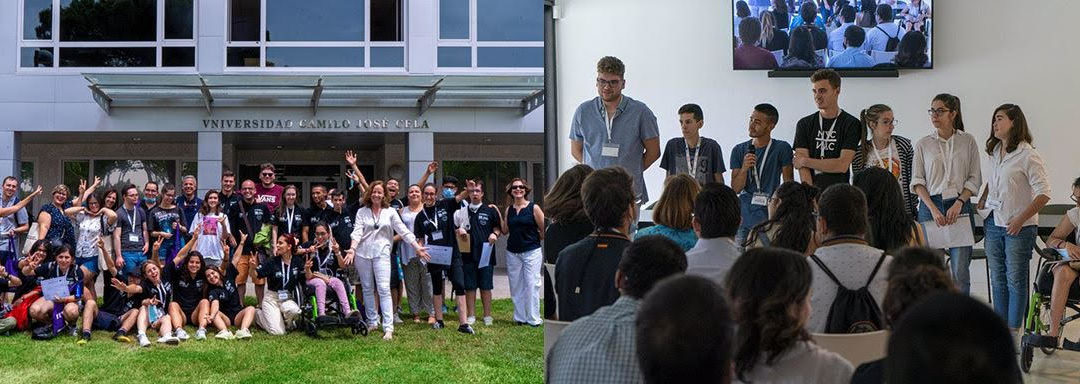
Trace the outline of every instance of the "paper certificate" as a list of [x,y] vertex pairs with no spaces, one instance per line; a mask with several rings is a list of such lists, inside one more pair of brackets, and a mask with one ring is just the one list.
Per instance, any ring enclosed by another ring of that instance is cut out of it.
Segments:
[[946,226],[940,227],[933,221],[929,221],[920,223],[926,236],[927,246],[931,248],[944,249],[959,247],[973,246],[975,242],[970,220],[968,215],[962,215],[957,218],[956,223]]
[[488,267],[490,263],[490,260],[492,252],[492,244],[487,242],[483,243],[481,255],[478,266],[480,268]]
[[61,298],[70,296],[68,284],[66,277],[59,277],[43,280],[41,283],[42,291],[42,295],[45,299],[52,300],[56,298]]
[[427,245],[427,251],[430,257],[429,264],[445,265],[449,266],[452,262],[453,248],[448,246],[431,245]]

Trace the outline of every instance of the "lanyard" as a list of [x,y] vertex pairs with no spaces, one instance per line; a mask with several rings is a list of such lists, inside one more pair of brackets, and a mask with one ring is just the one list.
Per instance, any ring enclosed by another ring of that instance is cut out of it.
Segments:
[[[604,122],[606,127],[607,139],[609,143],[612,141],[613,129],[613,122],[614,118],[618,115],[618,107],[612,116],[607,116],[607,109],[605,105],[602,100],[598,100]],[[620,96],[620,105],[622,100],[622,96]]]
[[698,142],[694,148],[695,150],[695,154],[692,163],[690,156],[690,149],[688,141],[683,140],[686,148],[686,158],[688,170],[688,174],[692,177],[696,179],[697,175],[697,165],[699,164],[701,148],[702,140],[699,136]]
[[[135,224],[137,216],[137,210],[135,210],[130,213],[132,217],[130,221],[132,228],[131,232],[134,233],[136,232],[136,224]],[[125,211],[127,210],[126,206],[125,208],[124,207]]]
[[156,288],[158,292],[158,296],[162,306],[166,305],[165,295],[165,291],[163,287],[163,283],[158,282],[160,283],[156,284]]
[[[435,218],[432,218],[428,213],[427,209],[425,208],[424,207],[423,212],[425,215],[425,221],[430,222],[436,230],[438,229],[438,225]],[[435,211],[437,216],[437,208],[432,209]]]
[[838,121],[840,116],[843,112],[842,108],[839,113],[834,119],[828,131],[824,130],[823,119],[821,112],[818,112],[819,123],[819,127],[821,130],[822,139],[820,151],[820,158],[825,159],[826,141],[824,141],[830,137],[834,136],[835,130],[835,126]]
[[286,210],[287,226],[287,233],[293,233],[291,229],[292,227],[293,221],[295,214],[295,207],[291,208],[287,208]]
[[[953,140],[959,132],[954,131],[953,135],[949,139],[945,140],[945,145],[942,145],[940,139],[937,143],[942,155],[942,159],[944,171],[944,179],[945,187],[943,191],[948,190],[951,184],[951,176],[954,166],[953,161],[955,157],[954,152],[955,140]],[[957,191],[958,195],[959,191]]]
[[[770,139],[769,143],[766,147],[764,152],[758,164],[759,167],[754,167],[754,176],[758,193],[763,192],[761,182],[761,175],[764,171],[766,161],[772,145],[772,140]],[[749,143],[749,148],[752,150],[757,151],[752,140]]]
[[282,280],[282,289],[286,289],[286,287],[289,281],[289,276],[291,271],[287,268],[287,266],[283,259],[281,262]]
[[[893,168],[893,160],[892,153],[893,143],[893,139],[890,137],[889,141],[886,147],[887,152],[886,153],[888,161],[886,169],[891,173]],[[878,165],[882,166],[886,166],[885,161],[881,160],[881,156],[878,150],[871,139],[871,145],[873,149],[875,158]]]

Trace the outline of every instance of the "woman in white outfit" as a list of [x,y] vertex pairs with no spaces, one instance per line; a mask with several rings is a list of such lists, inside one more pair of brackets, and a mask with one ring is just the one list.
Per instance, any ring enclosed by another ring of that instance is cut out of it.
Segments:
[[514,309],[513,317],[517,325],[541,326],[540,303],[542,256],[541,242],[544,237],[544,215],[540,207],[526,199],[530,189],[524,179],[514,178],[505,191],[512,201],[503,214],[501,233],[508,233],[507,247],[507,271]]
[[[391,266],[390,257],[395,231],[408,244],[414,248],[417,255],[424,259],[429,258],[426,249],[418,244],[415,237],[402,221],[396,210],[389,208],[389,204],[385,199],[385,189],[381,181],[376,181],[370,184],[362,201],[363,207],[356,214],[353,231],[351,235],[352,243],[344,261],[346,265],[354,263],[359,276],[363,292],[363,299],[370,330],[377,326],[378,318],[375,312],[375,299],[374,294],[377,289],[385,340],[392,340],[394,313],[389,287]],[[376,285],[372,287],[373,279]]]

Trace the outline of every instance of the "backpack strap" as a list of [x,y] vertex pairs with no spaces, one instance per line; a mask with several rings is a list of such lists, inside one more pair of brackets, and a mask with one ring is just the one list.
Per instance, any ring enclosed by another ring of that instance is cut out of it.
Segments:
[[887,255],[887,254],[883,252],[879,258],[879,259],[872,272],[868,278],[866,283],[864,284],[864,288],[869,286],[879,270],[881,265],[883,264],[884,259]]
[[[810,257],[835,284],[840,287],[846,289],[843,285],[835,276],[815,254],[811,254]],[[875,270],[876,273],[876,267]]]

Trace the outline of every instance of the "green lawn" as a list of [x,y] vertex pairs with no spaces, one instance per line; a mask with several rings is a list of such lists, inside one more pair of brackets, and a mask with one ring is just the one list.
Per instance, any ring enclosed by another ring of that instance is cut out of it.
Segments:
[[[512,321],[512,305],[509,299],[494,301],[495,325],[485,327],[478,318],[475,336],[456,332],[456,315],[447,314],[447,329],[436,331],[426,324],[415,324],[408,318],[404,324],[397,324],[393,341],[382,341],[382,331],[374,331],[367,337],[353,336],[343,329],[315,340],[298,331],[274,338],[258,329],[251,340],[213,340],[214,331],[208,330],[208,341],[189,340],[177,346],[155,344],[148,348],[114,342],[108,332],[94,332],[93,340],[85,346],[78,346],[69,334],[49,341],[32,341],[26,332],[0,338],[0,373],[5,384],[25,383],[110,382],[154,383],[224,382],[261,383],[297,382],[314,383],[401,383],[424,382],[453,383],[537,383],[542,381],[543,329],[514,325]],[[151,342],[156,340],[156,333],[150,331]]]

